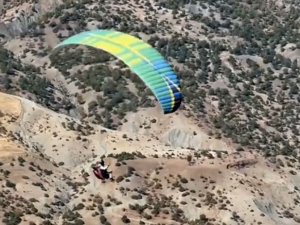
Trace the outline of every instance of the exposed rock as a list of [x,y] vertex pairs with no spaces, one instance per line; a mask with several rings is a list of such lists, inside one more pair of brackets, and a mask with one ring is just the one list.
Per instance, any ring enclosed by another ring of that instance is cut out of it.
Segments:
[[[21,34],[27,31],[29,27],[29,25],[33,23],[38,21],[39,17],[48,11],[58,6],[61,2],[61,0],[52,0],[48,1],[44,0],[39,0],[39,2],[31,4],[29,3],[24,3],[18,7],[18,13],[15,13],[15,7],[12,12],[12,10],[7,10],[1,17],[5,18],[0,23],[0,35],[3,35],[9,38],[12,38]],[[0,0],[0,12],[3,11],[3,0]]]
[[166,138],[166,142],[172,146],[173,147],[192,147],[199,146],[200,144],[196,137],[191,133],[189,133],[180,129],[173,129],[169,131]]
[[300,223],[300,217],[295,217],[293,218],[295,222]]
[[239,168],[243,168],[247,166],[255,165],[257,162],[257,160],[253,159],[249,159],[245,160],[240,160],[236,162],[228,164],[227,167],[228,168],[234,167]]
[[3,0],[0,0],[0,14],[2,14],[3,8]]
[[276,213],[276,210],[273,203],[271,202],[269,202],[257,199],[255,199],[253,200],[258,209],[262,212],[270,217],[276,221],[280,220],[279,219],[279,218]]

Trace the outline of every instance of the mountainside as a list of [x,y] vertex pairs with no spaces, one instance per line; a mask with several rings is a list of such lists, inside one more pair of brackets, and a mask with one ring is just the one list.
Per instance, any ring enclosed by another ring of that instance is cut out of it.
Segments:
[[[290,159],[279,157],[272,162],[266,160],[257,154],[248,152],[234,153],[222,141],[210,140],[210,151],[191,151],[184,149],[171,147],[167,144],[163,144],[156,136],[143,131],[133,132],[127,128],[136,125],[129,121],[123,132],[115,132],[95,125],[83,124],[69,117],[54,113],[24,99],[1,94],[1,118],[0,122],[2,131],[0,152],[1,162],[1,214],[4,224],[77,224],[99,224],[99,219],[104,224],[120,224],[129,219],[133,225],[142,222],[154,224],[223,224],[294,224],[299,221],[299,177],[296,171],[300,169],[300,164]],[[106,161],[110,163],[116,179],[115,182],[102,183],[92,175],[91,165],[97,161],[102,154],[108,154]],[[180,133],[192,128],[196,133],[202,130],[186,123],[184,127],[178,128]],[[166,127],[172,127],[171,122],[162,121],[164,129],[159,129],[168,132]],[[143,117],[135,115],[135,124]],[[151,130],[155,131],[155,124],[151,125]],[[148,122],[156,117],[149,117]],[[217,151],[213,151],[217,147],[221,148]],[[200,147],[205,147],[205,141]]]
[[63,2],[60,0],[47,0],[31,1],[33,0],[25,1],[16,1],[12,0],[10,1],[0,0],[0,37],[4,36],[8,38],[13,38],[18,35],[23,35],[32,29],[32,25],[38,22],[41,16],[47,12],[56,9],[54,8]]
[[[133,32],[155,47],[170,60],[181,79],[185,103],[183,107],[192,115],[212,125],[214,136],[231,138],[235,143],[260,150],[267,155],[282,154],[297,155],[299,147],[299,84],[298,47],[297,23],[299,23],[297,5],[290,3],[283,5],[267,2],[261,7],[254,1],[247,3],[226,2],[208,3],[197,2],[186,4],[176,0],[172,5],[167,2],[153,3],[108,2],[103,1],[101,6],[92,1],[68,2],[57,7],[55,11],[44,14],[37,23],[32,23],[32,27],[24,37],[6,42],[5,48],[13,52],[16,61],[11,70],[15,67],[23,67],[20,72],[30,73],[31,79],[47,78],[42,87],[53,88],[54,93],[46,94],[41,90],[30,89],[26,82],[15,84],[25,90],[30,90],[48,106],[53,106],[53,98],[64,96],[63,103],[54,108],[59,108],[63,105],[69,110],[75,110],[77,117],[100,123],[106,127],[116,129],[127,111],[134,111],[138,107],[153,106],[152,94],[148,91],[144,91],[145,85],[114,58],[105,53],[101,54],[97,50],[71,47],[61,51],[52,52],[51,49],[64,38],[83,30],[99,28],[106,29],[112,28],[125,32]],[[111,79],[102,75],[112,73]],[[12,76],[7,76],[7,81],[12,82]],[[112,104],[114,110],[111,116]]]
[[[32,1],[0,0],[0,224],[131,224],[280,224],[295,225],[300,223],[300,154],[300,79],[299,72],[300,44],[299,25],[300,7],[297,1],[284,0],[276,1],[244,0],[240,1],[180,0],[145,1],[137,0],[66,0],[40,0]],[[91,29],[112,29],[135,35],[153,46],[170,62],[180,79],[184,99],[179,111],[164,116],[158,103],[149,89],[128,67],[111,55],[103,51],[81,46],[73,46],[53,52],[54,47],[69,36]],[[117,180],[103,183],[93,175],[91,166],[105,155]]]

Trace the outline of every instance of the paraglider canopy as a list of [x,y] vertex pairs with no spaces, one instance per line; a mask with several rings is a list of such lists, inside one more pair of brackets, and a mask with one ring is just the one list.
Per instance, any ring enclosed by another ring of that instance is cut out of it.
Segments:
[[57,49],[67,45],[85,45],[103,50],[115,56],[126,64],[133,72],[137,74],[150,89],[155,96],[163,110],[164,114],[175,112],[179,107],[183,97],[181,92],[179,79],[170,66],[160,53],[148,44],[141,40],[133,36],[121,32],[110,30],[94,30],[90,31],[86,31],[70,37],[65,40],[54,48]]

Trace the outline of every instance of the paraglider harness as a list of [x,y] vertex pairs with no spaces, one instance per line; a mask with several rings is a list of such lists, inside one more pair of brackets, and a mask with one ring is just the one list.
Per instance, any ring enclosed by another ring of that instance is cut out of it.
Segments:
[[[110,177],[110,173],[112,172],[108,172],[107,169],[105,170],[100,169],[100,167],[96,165],[97,166],[92,166],[94,175],[99,179],[104,180],[109,179],[113,179]],[[103,167],[104,163],[102,160],[100,164],[101,164]]]
[[103,170],[101,170],[97,167],[91,167],[93,168],[93,172],[94,174],[97,178],[102,180],[109,179],[109,173]]

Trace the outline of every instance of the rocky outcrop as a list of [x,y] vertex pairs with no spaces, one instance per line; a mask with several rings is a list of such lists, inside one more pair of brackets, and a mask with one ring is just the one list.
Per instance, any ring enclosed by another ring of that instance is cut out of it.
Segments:
[[[17,13],[13,12],[9,16],[9,12],[6,12],[6,15],[2,15],[1,17],[0,28],[0,34],[9,38],[12,38],[21,34],[27,32],[30,27],[30,23],[31,24],[38,21],[39,17],[48,11],[52,10],[60,4],[63,2],[60,0],[39,0],[39,2],[38,3],[28,4],[30,3],[25,3],[22,5],[18,7]],[[3,0],[0,0],[0,12],[1,10],[1,3],[3,3]]]
[[198,138],[191,133],[183,130],[174,128],[167,133],[164,139],[164,141],[173,147],[183,147],[188,148],[186,147],[193,148],[194,148],[201,145],[201,142],[197,139]]
[[227,164],[227,168],[240,168],[238,169],[243,168],[249,166],[254,165],[259,161],[255,159],[246,159],[244,160],[240,160],[233,163],[231,163]]
[[22,16],[18,16],[17,19],[8,23],[1,23],[0,26],[0,34],[1,34],[7,37],[12,38],[21,34],[27,31],[29,26],[32,22],[36,22],[39,15],[37,12],[35,15],[28,16],[26,15]]
[[0,0],[0,16],[2,14],[3,8],[3,0]]

